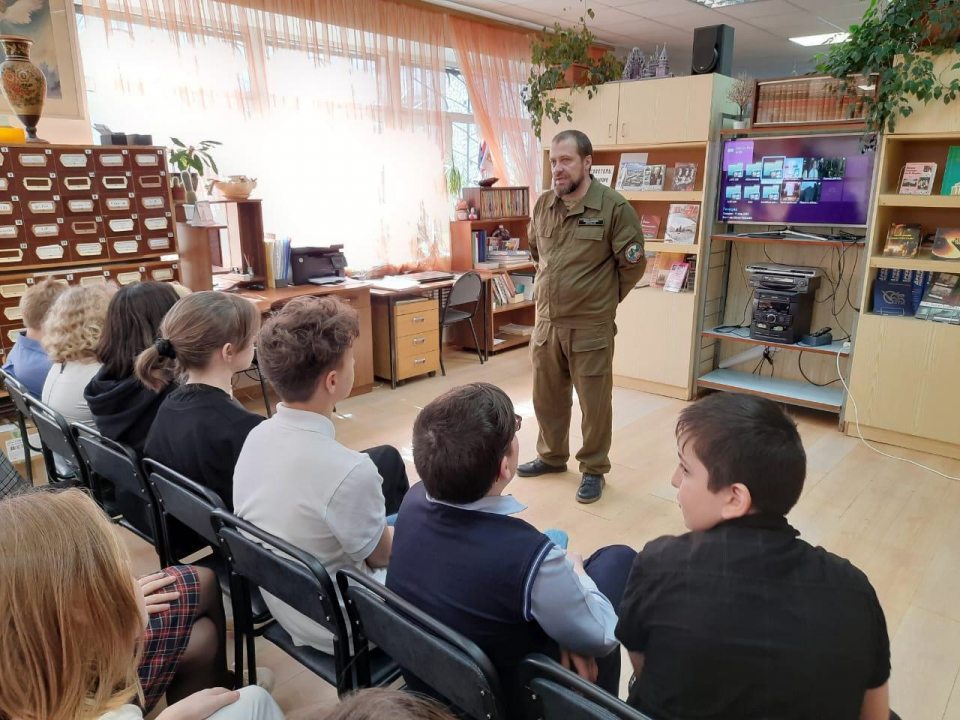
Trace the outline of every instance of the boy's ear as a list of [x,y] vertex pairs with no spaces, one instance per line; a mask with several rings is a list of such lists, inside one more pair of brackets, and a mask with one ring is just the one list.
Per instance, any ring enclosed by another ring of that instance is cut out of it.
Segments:
[[721,513],[723,520],[730,520],[745,516],[753,511],[752,498],[750,492],[746,485],[741,483],[735,483],[725,489],[728,495],[727,500],[721,509]]

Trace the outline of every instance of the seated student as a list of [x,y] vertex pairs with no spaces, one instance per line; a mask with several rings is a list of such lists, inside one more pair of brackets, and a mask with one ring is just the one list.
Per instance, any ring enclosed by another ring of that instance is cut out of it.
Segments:
[[[223,614],[219,587],[211,571],[189,567],[168,568],[157,575],[133,581],[129,558],[114,526],[89,497],[77,489],[58,492],[32,492],[0,501],[0,599],[7,621],[0,623],[0,647],[4,648],[0,670],[0,717],[21,720],[141,720],[166,691],[169,706],[158,715],[158,720],[282,720],[282,714],[264,689],[254,686],[235,692],[222,688],[207,689],[229,678],[223,670],[223,646],[211,646],[210,635],[222,631]],[[213,622],[222,624],[215,632]]]
[[52,364],[42,345],[43,337],[43,322],[57,298],[67,290],[67,285],[49,278],[28,288],[20,298],[19,309],[25,330],[20,333],[2,368],[6,372],[25,385],[30,394],[37,398],[41,397],[43,385]]
[[96,348],[105,324],[108,304],[116,288],[109,284],[83,287],[72,287],[58,297],[45,320],[43,345],[52,363],[44,382],[41,399],[48,406],[62,415],[70,423],[79,422],[93,427],[93,416],[83,396],[83,390],[100,368],[96,355]]
[[[380,447],[358,453],[336,442],[332,415],[334,406],[350,394],[354,379],[354,342],[359,332],[358,313],[334,297],[293,299],[263,325],[258,345],[258,358],[261,370],[281,397],[275,415],[250,432],[237,463],[234,479],[234,499],[237,515],[318,558],[332,578],[341,567],[351,566],[382,580],[390,557],[393,529],[387,526],[386,516],[397,512],[409,485],[402,459],[394,448]],[[274,617],[299,645],[310,645],[328,653],[333,651],[332,634],[267,593],[263,596]]]
[[139,354],[154,343],[164,316],[178,302],[179,296],[170,284],[149,281],[131,284],[119,289],[110,302],[104,329],[96,348],[96,355],[102,367],[84,389],[84,397],[93,415],[98,430],[105,436],[129,446],[142,456],[147,435],[162,402],[176,387],[175,380],[155,391],[145,387],[135,374],[134,367]]
[[672,481],[689,534],[652,540],[636,558],[621,607],[617,636],[630,653],[637,677],[628,702],[658,720],[704,717],[734,720],[757,720],[770,718],[887,720],[891,716],[888,699],[890,654],[884,614],[868,578],[846,560],[802,541],[784,517],[800,498],[806,470],[806,456],[795,423],[771,400],[740,394],[718,392],[682,410],[676,429],[679,464]]
[[[576,670],[613,694],[619,689],[620,654],[615,632],[617,609],[635,552],[624,545],[602,548],[584,563],[579,555],[564,551],[533,526],[512,515],[525,509],[513,496],[503,494],[516,473],[519,451],[517,432],[521,423],[509,398],[501,389],[487,383],[473,383],[452,389],[422,408],[413,428],[413,459],[422,482],[414,486],[404,500],[397,522],[387,586],[420,609],[473,641],[488,655],[498,671],[505,696],[504,705],[512,717],[520,717],[519,663],[528,653],[541,652],[558,659],[573,660]],[[407,677],[407,682],[426,691],[415,678]]]
[[159,392],[179,375],[182,383],[163,401],[147,436],[144,455],[217,492],[229,508],[233,509],[233,473],[240,451],[249,432],[266,418],[244,408],[232,395],[232,379],[234,374],[250,367],[255,349],[254,344],[260,324],[260,315],[254,304],[242,297],[220,292],[207,291],[190,294],[179,300],[162,320],[158,339],[139,355],[135,373],[146,388]]

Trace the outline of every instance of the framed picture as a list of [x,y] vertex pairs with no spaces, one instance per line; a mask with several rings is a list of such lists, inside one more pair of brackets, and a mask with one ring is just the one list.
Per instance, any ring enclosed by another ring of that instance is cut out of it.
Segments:
[[[44,72],[47,84],[47,94],[42,116],[72,119],[84,119],[83,88],[74,4],[74,0],[15,0],[6,4],[6,9],[0,18],[0,35],[19,35],[34,40],[30,50],[31,61]],[[4,98],[0,95],[0,112],[13,116],[12,110]]]

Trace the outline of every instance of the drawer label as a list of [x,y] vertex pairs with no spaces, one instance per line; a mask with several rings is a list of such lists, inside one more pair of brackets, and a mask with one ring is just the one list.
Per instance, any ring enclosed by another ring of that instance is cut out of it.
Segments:
[[43,154],[20,154],[19,159],[22,166],[29,167],[45,167],[47,164],[47,156]]
[[6,284],[0,285],[0,297],[7,298],[19,298],[25,293],[28,288],[27,283],[12,283],[10,284]]
[[106,276],[88,276],[80,279],[79,282],[80,286],[102,285],[106,284]]
[[129,272],[117,273],[117,282],[121,285],[126,285],[132,283],[141,281],[142,277],[140,272],[133,271]]
[[0,215],[9,215],[13,213],[13,203],[9,202],[0,202]]
[[59,235],[59,225],[55,224],[44,224],[42,225],[33,225],[32,230],[33,234],[39,237],[54,237]]
[[167,268],[155,269],[151,274],[154,280],[159,281],[168,281],[174,279],[174,273],[172,269]]
[[15,306],[4,308],[4,316],[9,320],[18,320],[22,319],[22,314],[19,305]]
[[169,238],[152,238],[148,240],[148,247],[153,250],[166,249],[170,247],[170,242]]
[[37,255],[40,259],[45,260],[61,259],[64,254],[64,249],[62,245],[49,245],[36,248]]
[[164,207],[164,198],[160,196],[152,196],[150,197],[142,197],[142,203],[144,208],[151,209],[161,208]]
[[123,219],[113,219],[109,221],[109,228],[115,232],[131,232],[134,230],[135,224],[132,219],[121,218]]
[[60,156],[61,164],[67,168],[83,168],[87,166],[87,156],[84,154],[65,154]]
[[114,243],[114,250],[119,254],[127,254],[136,253],[138,250],[138,243],[134,240],[129,240],[125,241],[118,241]]
[[167,228],[167,219],[164,217],[157,217],[153,218],[144,218],[144,226],[149,230],[159,230]]
[[143,167],[156,167],[158,164],[158,155],[154,154],[136,154],[134,157],[137,165]]
[[84,200],[77,199],[68,201],[68,208],[73,212],[93,212],[94,208],[94,204],[93,200],[82,199]]
[[6,238],[4,239],[15,238],[18,236],[18,230],[17,226],[5,225],[7,226],[0,226],[0,238]]
[[56,204],[52,201],[28,201],[28,209],[35,214],[43,214],[54,213],[56,210]]
[[129,198],[106,198],[106,207],[111,210],[130,210],[130,202]]
[[103,247],[100,243],[79,243],[75,246],[79,255],[86,257],[102,255]]
[[102,154],[100,157],[101,164],[106,167],[121,167],[124,163],[124,159],[122,155],[108,154]]

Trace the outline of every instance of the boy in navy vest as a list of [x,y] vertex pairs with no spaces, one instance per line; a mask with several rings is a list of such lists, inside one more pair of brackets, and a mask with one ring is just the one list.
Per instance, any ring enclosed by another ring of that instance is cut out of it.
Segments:
[[[520,452],[516,433],[521,423],[507,394],[491,384],[477,383],[456,387],[422,408],[413,430],[413,459],[422,482],[412,487],[403,502],[396,529],[386,586],[428,614],[477,643],[497,668],[504,696],[503,703],[510,717],[520,717],[521,707],[518,665],[528,653],[540,652],[561,660],[611,693],[617,694],[620,674],[620,649],[614,636],[617,609],[635,552],[626,546],[604,547],[585,562],[576,554],[565,552],[537,529],[513,515],[526,508],[504,491],[515,475]],[[407,682],[418,686],[414,677]]]
[[710,717],[719,720],[884,720],[890,718],[887,683],[890,671],[890,650],[883,611],[868,578],[846,560],[800,540],[785,517],[800,498],[806,471],[805,453],[795,423],[771,400],[740,394],[720,392],[683,409],[676,430],[679,464],[672,480],[689,534],[650,541],[637,556],[624,597],[616,634],[628,651],[637,677],[630,694],[630,704],[658,720],[673,720]]

